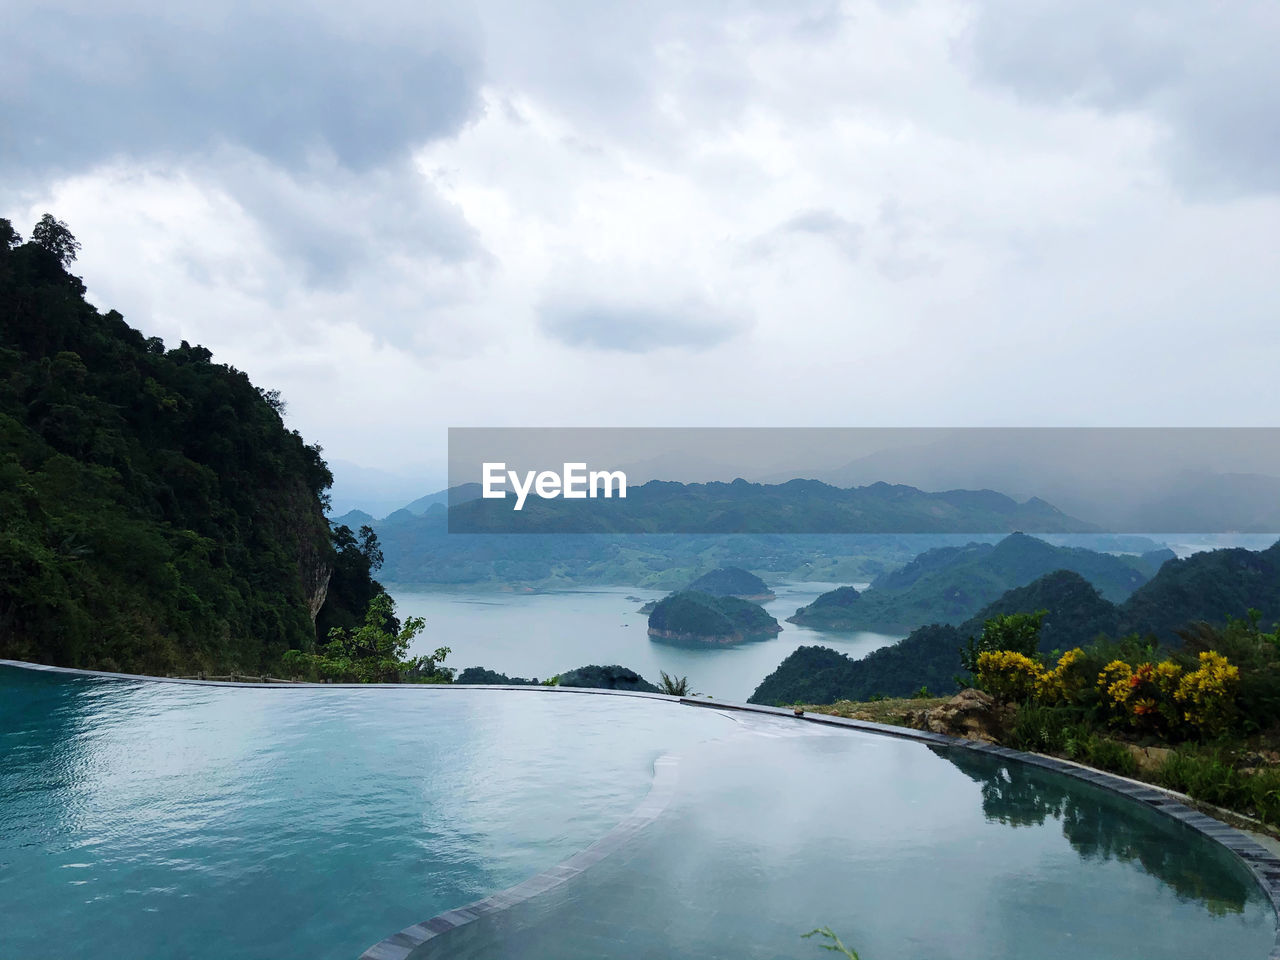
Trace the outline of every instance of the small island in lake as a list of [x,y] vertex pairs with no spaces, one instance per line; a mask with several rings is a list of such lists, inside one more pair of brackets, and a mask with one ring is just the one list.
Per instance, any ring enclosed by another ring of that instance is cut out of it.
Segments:
[[843,586],[818,596],[810,605],[798,608],[795,614],[787,619],[788,622],[820,629],[834,630],[859,628],[859,593],[853,586]]
[[716,596],[698,591],[682,591],[671,595],[656,604],[649,616],[648,633],[653,638],[695,643],[726,644],[769,637],[781,633],[781,625],[758,604],[730,596]]
[[687,586],[685,590],[703,593],[718,597],[734,597],[744,600],[759,602],[770,601],[777,597],[762,579],[746,570],[736,567],[720,567],[699,577]]
[[[770,601],[777,597],[762,579],[746,570],[738,567],[720,567],[700,576],[683,588],[682,592],[695,592],[717,597],[728,597],[759,603]],[[651,615],[661,601],[651,600],[642,605],[638,610],[640,614]]]

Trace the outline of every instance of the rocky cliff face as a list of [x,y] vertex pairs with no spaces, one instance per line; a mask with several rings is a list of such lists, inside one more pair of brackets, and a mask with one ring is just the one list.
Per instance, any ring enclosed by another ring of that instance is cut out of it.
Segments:
[[650,627],[647,634],[652,638],[688,644],[724,645],[742,642],[746,639],[741,632],[736,632],[721,634],[703,634],[667,629],[659,629]]

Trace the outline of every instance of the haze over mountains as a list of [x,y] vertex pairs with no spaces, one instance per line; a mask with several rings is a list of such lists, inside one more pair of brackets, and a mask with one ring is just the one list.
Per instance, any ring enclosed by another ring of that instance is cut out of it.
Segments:
[[[466,430],[450,432],[449,472],[454,488],[476,479],[481,460],[499,459],[521,467],[558,468],[562,461],[583,461],[626,471],[630,486],[685,484],[688,492],[749,483],[778,488],[814,480],[840,489],[907,486],[929,495],[993,492],[1022,503],[1046,503],[1087,528],[1136,533],[1265,532],[1280,531],[1280,429],[1037,428],[929,429],[734,429]],[[391,512],[386,497],[356,503],[339,464],[334,513],[349,503],[378,518]],[[403,495],[396,507],[411,503],[414,497]]]
[[[1015,497],[1039,495],[1066,512],[1108,529],[1138,532],[1235,531],[1272,532],[1280,530],[1280,447],[1268,431],[1170,429],[1144,432],[1136,450],[1133,430],[1006,430],[955,431],[927,443],[884,450],[854,460],[823,475],[836,484],[861,484],[875,479],[935,489],[992,487]],[[1223,470],[1222,464],[1237,465],[1235,470]]]

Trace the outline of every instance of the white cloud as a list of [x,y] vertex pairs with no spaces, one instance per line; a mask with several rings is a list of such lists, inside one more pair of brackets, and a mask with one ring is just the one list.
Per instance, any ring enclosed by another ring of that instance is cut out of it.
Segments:
[[[1252,54],[1269,32],[1256,4],[1217,9],[1221,30],[1206,42],[1198,12],[1148,4],[1133,14],[1103,5],[1065,6],[943,2],[778,5],[720,0],[710,5],[479,4],[462,21],[380,6],[349,51],[336,40],[339,9],[293,12],[322,55],[295,75],[265,71],[230,18],[215,30],[213,49],[232,51],[248,74],[232,83],[155,53],[166,30],[193,51],[203,22],[177,12],[141,41],[141,69],[121,80],[120,64],[82,63],[47,96],[67,99],[105,70],[109,89],[139,92],[140,112],[179,102],[194,112],[171,132],[144,117],[123,117],[118,133],[96,142],[80,111],[40,116],[40,136],[67,148],[61,166],[22,162],[26,178],[4,203],[22,231],[46,208],[68,222],[84,244],[81,266],[92,295],[150,333],[202,342],[288,399],[291,421],[336,457],[380,467],[434,461],[448,425],[1262,424],[1276,405],[1274,296],[1280,204],[1258,159],[1266,155],[1270,66]],[[234,105],[255,75],[300,115],[275,138],[189,92],[198,77]],[[426,75],[454,63],[456,83],[417,97],[396,78]],[[1239,63],[1216,70],[1231,37],[1252,32]],[[102,20],[62,8],[59,30],[98,28]],[[1259,112],[1259,124],[1236,124],[1242,110]]]

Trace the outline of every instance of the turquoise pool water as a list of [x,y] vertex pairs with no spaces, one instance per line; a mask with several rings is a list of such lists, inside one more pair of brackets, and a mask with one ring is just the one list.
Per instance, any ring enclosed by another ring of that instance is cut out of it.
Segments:
[[672,750],[682,755],[669,807],[614,853],[550,892],[424,943],[413,960],[814,959],[830,956],[799,934],[829,924],[868,960],[1265,958],[1274,943],[1276,916],[1243,866],[1225,850],[1174,821],[1090,785],[987,756],[807,724],[641,699],[564,693],[430,689],[239,689],[80,678],[0,667],[0,957],[76,957],[130,960],[355,959],[367,946],[409,925],[509,887],[572,856],[626,817],[649,790],[655,758]]
[[243,689],[83,678],[0,667],[0,959],[227,960],[270,958],[354,960],[367,946],[404,926],[511,885],[570,856],[627,816],[650,788],[653,760],[668,750],[728,731],[734,724],[712,711],[679,709],[660,701],[570,694],[448,690]]

